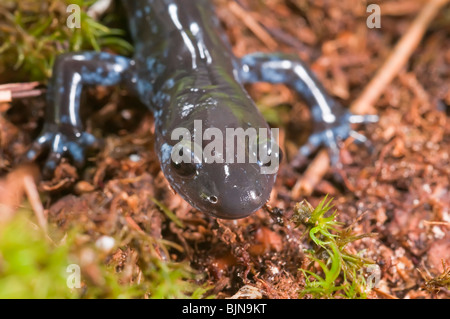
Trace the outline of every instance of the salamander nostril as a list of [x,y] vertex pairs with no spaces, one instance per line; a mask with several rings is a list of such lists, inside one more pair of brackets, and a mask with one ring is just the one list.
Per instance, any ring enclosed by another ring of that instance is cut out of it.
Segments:
[[217,196],[211,195],[213,196],[211,196],[207,199],[213,204],[217,204],[218,200]]

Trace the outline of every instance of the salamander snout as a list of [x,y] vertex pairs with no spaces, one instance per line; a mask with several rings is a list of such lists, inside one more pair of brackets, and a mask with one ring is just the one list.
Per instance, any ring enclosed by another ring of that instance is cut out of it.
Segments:
[[186,200],[194,207],[201,211],[219,218],[228,219],[234,219],[243,218],[248,216],[263,206],[269,198],[275,179],[276,174],[265,174],[261,172],[261,165],[258,163],[235,163],[231,164],[221,163],[178,163],[171,159],[167,162],[162,164],[163,170],[173,188]]
[[204,169],[204,179],[199,175],[199,182],[203,184],[198,188],[199,201],[196,203],[202,211],[209,213],[219,218],[232,219],[247,217],[265,204],[269,198],[272,187],[275,180],[274,176],[262,174],[258,171],[259,166],[251,164],[226,164],[213,166]]
[[[160,157],[162,170],[173,189],[196,209],[219,218],[228,219],[245,218],[260,208],[268,201],[273,186],[275,182],[277,170],[267,172],[262,168],[267,168],[268,162],[264,165],[259,162],[227,163],[183,162],[179,162],[170,155],[173,151],[173,147],[165,143],[161,148],[164,155]],[[281,153],[276,153],[271,162],[278,160]]]

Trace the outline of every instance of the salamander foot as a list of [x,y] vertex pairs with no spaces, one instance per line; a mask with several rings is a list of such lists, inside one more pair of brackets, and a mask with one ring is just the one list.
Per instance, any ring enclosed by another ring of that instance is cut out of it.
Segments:
[[371,149],[371,143],[365,136],[351,129],[351,124],[359,124],[374,123],[378,121],[378,115],[354,115],[349,112],[345,112],[342,116],[333,122],[330,123],[322,122],[317,125],[306,143],[299,150],[292,162],[291,165],[295,167],[300,167],[306,164],[309,156],[316,151],[319,147],[324,146],[328,149],[330,156],[331,164],[334,166],[339,165],[339,142],[349,137],[353,137],[355,142],[364,144]]
[[28,151],[25,156],[28,161],[33,161],[40,157],[46,156],[42,174],[46,177],[52,176],[55,169],[63,157],[69,157],[77,168],[82,168],[85,162],[86,152],[89,150],[100,149],[102,142],[89,133],[80,131],[71,127],[55,125],[47,125],[45,126],[42,134],[37,138]]

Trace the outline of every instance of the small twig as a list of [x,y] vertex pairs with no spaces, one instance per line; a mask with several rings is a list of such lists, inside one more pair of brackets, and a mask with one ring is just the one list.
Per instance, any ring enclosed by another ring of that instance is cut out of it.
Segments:
[[393,295],[386,292],[380,290],[376,288],[371,289],[376,292],[376,293],[385,297],[389,299],[399,299],[399,298]]
[[12,92],[8,90],[3,90],[5,91],[0,90],[0,103],[3,102],[11,102],[12,100]]
[[330,166],[330,162],[328,152],[327,150],[323,149],[317,155],[308,167],[301,178],[297,182],[294,186],[291,193],[293,199],[299,199],[302,195],[306,196],[310,195],[313,191],[316,185],[321,181],[323,177],[327,172]]
[[428,26],[439,12],[442,7],[450,1],[450,0],[429,0],[413,22],[409,29],[399,41],[390,55],[383,65],[365,88],[361,95],[354,101],[350,108],[351,111],[356,114],[362,114],[371,113],[373,106],[387,87],[405,65],[419,44]]
[[38,96],[42,94],[42,90],[34,89],[41,83],[37,82],[31,82],[27,83],[13,83],[0,85],[0,102],[10,102],[14,99],[18,98],[33,97]]
[[87,13],[90,17],[97,21],[98,21],[101,16],[105,14],[107,10],[111,7],[112,1],[113,0],[98,0],[88,8]]
[[380,5],[383,16],[401,16],[415,14],[419,11],[423,5],[423,0],[422,3],[419,1],[414,2],[409,0],[402,0],[404,1],[395,2],[391,2],[381,3],[381,5]]
[[29,90],[34,88],[39,85],[39,82],[28,82],[24,83],[12,83],[4,84],[0,85],[0,90],[20,91]]
[[16,99],[34,97],[39,96],[41,95],[43,91],[41,90],[35,89],[37,90],[32,90],[20,92],[12,92],[11,97],[12,99]]
[[41,228],[47,233],[47,218],[44,211],[44,208],[40,199],[39,195],[34,179],[31,175],[24,175],[23,180],[24,188],[31,205]]
[[133,218],[129,216],[125,216],[125,219],[130,227],[139,233],[145,235],[145,233],[139,225],[135,222]]
[[233,1],[231,1],[228,6],[231,12],[239,18],[270,50],[274,50],[277,48],[278,44],[271,36],[256,20],[250,13],[245,11],[240,5]]
[[450,227],[450,222],[436,221],[430,221],[424,220],[423,223],[429,225],[438,225]]
[[42,225],[46,223],[41,223],[42,218],[37,215],[43,211],[34,181],[39,178],[39,172],[38,168],[34,163],[29,165],[22,165],[10,172],[4,177],[0,179],[0,223],[5,222],[12,218],[20,206],[22,202],[24,195],[27,194],[31,204],[36,213],[37,219],[41,218],[39,222]]

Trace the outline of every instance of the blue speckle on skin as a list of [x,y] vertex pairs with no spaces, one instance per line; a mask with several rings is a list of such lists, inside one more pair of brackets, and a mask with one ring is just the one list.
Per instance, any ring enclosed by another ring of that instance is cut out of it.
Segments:
[[111,58],[111,54],[110,54],[106,52],[99,52],[98,55],[99,53],[99,58],[102,59],[107,60]]
[[172,149],[173,147],[166,143],[164,143],[161,147],[160,153],[161,158],[161,162],[164,163],[170,163]]
[[49,170],[53,170],[56,169],[56,162],[53,160],[48,160],[45,164],[45,168]]
[[153,85],[149,82],[145,80],[139,79],[137,83],[137,90],[140,97],[145,101],[147,101],[149,98],[153,89]]
[[158,63],[156,66],[156,73],[158,74],[162,74],[166,68],[166,66],[162,63]]
[[82,136],[81,142],[85,145],[89,145],[90,146],[94,145],[97,141],[97,140],[93,135],[88,133],[84,133]]
[[146,59],[147,70],[150,71],[152,70],[155,63],[155,58],[150,57]]
[[81,69],[81,76],[83,83],[88,84],[95,84],[93,85],[99,84],[108,86],[109,85],[114,85],[119,83],[121,79],[121,74],[113,70],[106,70],[100,67],[99,67],[93,72],[84,65]]
[[159,119],[160,118],[162,113],[162,109],[160,109],[155,111],[154,112],[154,117]]
[[62,115],[60,121],[61,119],[61,123],[66,124],[70,123],[70,119],[68,115]]
[[174,87],[175,85],[175,80],[172,78],[171,78],[167,80],[165,84],[165,87],[168,89],[170,89]]
[[32,148],[31,150],[29,150],[26,154],[27,159],[31,160],[35,158],[36,156],[36,150],[35,152]]
[[303,95],[307,96],[311,95],[311,93],[308,89],[306,85],[303,81],[298,80],[298,81],[295,82],[294,87],[297,92],[304,92]]
[[77,143],[73,142],[70,142],[66,145],[68,146],[68,150],[72,157],[75,162],[83,162],[84,158],[84,153],[82,148]]
[[124,69],[128,69],[132,63],[133,62],[129,59],[125,57],[119,56],[113,56],[114,58],[114,63],[121,66]]
[[283,72],[280,72],[280,70],[269,68],[263,68],[261,69],[261,73],[262,75],[264,80],[274,83],[280,83],[285,81],[287,79],[286,78]]

